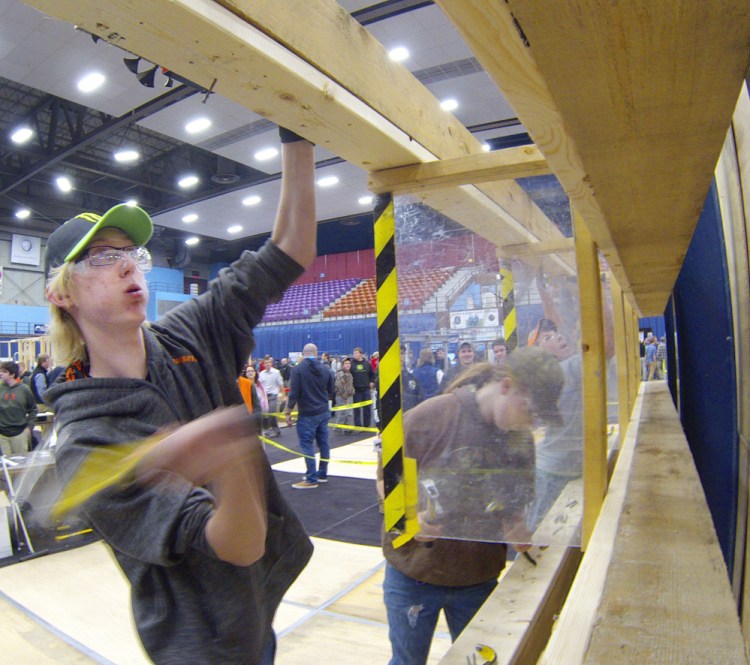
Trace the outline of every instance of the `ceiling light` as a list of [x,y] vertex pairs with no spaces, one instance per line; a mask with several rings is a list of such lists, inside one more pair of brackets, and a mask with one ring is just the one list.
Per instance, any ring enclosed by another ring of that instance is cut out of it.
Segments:
[[185,176],[180,179],[177,184],[182,188],[189,188],[195,186],[199,182],[199,178],[194,175],[188,175],[190,176]]
[[373,201],[373,197],[371,196],[363,196],[358,199],[358,202],[360,205],[367,206],[371,205]]
[[30,128],[25,126],[17,129],[10,135],[11,141],[17,144],[22,144],[29,140],[33,135],[34,131]]
[[135,161],[139,159],[140,153],[133,149],[124,149],[117,152],[113,154],[114,160],[120,163],[126,163]]
[[252,195],[247,197],[242,200],[242,204],[245,206],[251,206],[256,205],[261,202],[261,197],[257,195]]
[[190,213],[182,217],[182,222],[187,223],[191,223],[197,221],[199,217],[196,213]]
[[338,184],[339,180],[338,176],[332,175],[333,176],[328,176],[321,178],[317,181],[317,185],[321,187],[330,187]]
[[15,217],[21,220],[25,220],[26,219],[31,215],[31,211],[29,209],[25,208],[21,208],[15,212]]
[[125,205],[129,206],[130,207],[134,207],[138,206],[138,201],[135,199],[130,199],[126,201],[125,200]]
[[279,153],[278,149],[274,147],[268,147],[257,151],[254,155],[255,160],[260,161],[267,161],[276,157]]
[[77,86],[80,91],[86,93],[92,92],[100,87],[106,79],[104,75],[99,72],[92,72],[78,81]]
[[189,122],[185,125],[185,129],[188,133],[192,134],[201,132],[207,129],[212,125],[211,120],[205,117],[201,117],[193,120]]
[[484,143],[482,146],[482,150],[485,152],[489,152],[491,150],[491,146],[487,143]]
[[458,109],[458,101],[452,98],[441,100],[440,105],[443,110],[449,112]]
[[227,228],[227,232],[231,234],[235,234],[241,232],[244,228],[240,225],[234,225]]
[[63,192],[70,192],[73,188],[72,183],[69,178],[63,176],[62,177],[58,177],[55,181],[58,188]]
[[404,47],[397,47],[392,49],[388,53],[389,57],[392,61],[399,62],[403,61],[409,58],[410,52]]
[[194,236],[188,238],[184,241],[186,245],[191,246],[193,246],[199,244],[200,240],[198,237]]

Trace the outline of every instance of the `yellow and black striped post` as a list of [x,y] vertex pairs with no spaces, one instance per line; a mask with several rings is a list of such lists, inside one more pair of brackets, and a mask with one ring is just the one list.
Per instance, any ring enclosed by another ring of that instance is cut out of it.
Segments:
[[503,322],[503,332],[506,343],[506,348],[509,353],[518,347],[518,343],[516,309],[514,295],[514,284],[513,273],[509,266],[500,266],[501,283],[502,312]]
[[397,547],[409,540],[417,530],[416,510],[417,494],[416,461],[404,456],[404,437],[401,401],[401,364],[400,341],[398,330],[398,291],[395,246],[395,225],[393,197],[389,194],[376,197],[374,213],[374,245],[376,265],[378,345],[380,358],[378,366],[382,447],[382,462],[385,494],[384,499],[385,532],[398,531],[403,534],[392,543]]

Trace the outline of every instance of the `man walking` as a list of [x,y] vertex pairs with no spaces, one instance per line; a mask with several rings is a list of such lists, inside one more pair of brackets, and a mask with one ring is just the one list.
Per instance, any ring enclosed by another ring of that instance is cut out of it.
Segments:
[[[268,401],[268,414],[275,414],[278,409],[280,392],[284,391],[284,382],[280,371],[273,366],[273,359],[267,354],[263,360],[263,369],[259,374],[259,380],[263,387]],[[266,415],[264,428],[267,432],[268,436],[277,437],[281,435],[277,419],[275,415]]]
[[0,448],[3,455],[20,454],[28,452],[32,432],[38,411],[35,399],[31,391],[18,377],[18,365],[10,361],[0,362],[0,381],[7,387],[0,396]]
[[[292,370],[290,394],[286,409],[287,424],[291,426],[291,412],[296,405],[298,409],[297,430],[300,449],[305,456],[306,474],[303,480],[291,486],[295,489],[310,489],[317,488],[319,484],[327,482],[327,473],[330,450],[328,440],[328,424],[330,417],[330,403],[335,397],[333,372],[317,358],[318,350],[316,345],[310,343],[304,346],[302,361]],[[316,467],[314,444],[317,443],[320,453],[320,459],[317,472]]]

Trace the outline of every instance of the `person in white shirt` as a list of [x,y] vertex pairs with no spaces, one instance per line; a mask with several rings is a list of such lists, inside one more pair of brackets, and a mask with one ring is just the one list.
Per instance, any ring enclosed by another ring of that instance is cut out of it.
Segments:
[[[259,374],[259,380],[265,391],[268,403],[268,413],[272,414],[278,412],[279,398],[280,394],[284,392],[284,382],[281,373],[273,365],[273,360],[270,356],[266,355],[263,360],[263,369]],[[268,436],[277,437],[281,435],[276,416],[270,415],[263,419],[266,420],[264,427]]]

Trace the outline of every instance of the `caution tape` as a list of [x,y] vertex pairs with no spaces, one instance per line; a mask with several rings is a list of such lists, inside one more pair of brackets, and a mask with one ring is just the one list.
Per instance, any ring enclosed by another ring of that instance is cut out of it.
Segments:
[[[291,449],[265,437],[259,436],[260,440],[264,443],[268,444],[276,448],[303,458],[314,459],[318,458],[314,455],[307,455]],[[341,458],[321,458],[320,461],[322,462],[367,465],[376,465],[378,461],[358,460],[349,460]]]

